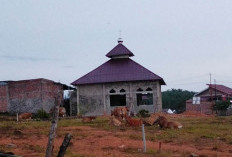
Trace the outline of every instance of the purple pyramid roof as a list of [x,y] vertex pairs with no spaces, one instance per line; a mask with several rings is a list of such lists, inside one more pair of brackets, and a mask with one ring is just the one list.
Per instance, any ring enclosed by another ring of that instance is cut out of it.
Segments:
[[160,81],[161,85],[165,85],[165,83],[163,79],[159,76],[153,73],[139,64],[129,58],[126,58],[122,59],[111,59],[92,71],[70,84],[75,85],[92,84],[105,83],[116,82],[135,81],[157,80]]
[[133,56],[135,55],[121,43],[118,44],[118,45],[113,48],[110,52],[105,55],[110,58],[118,56],[126,56],[124,55]]

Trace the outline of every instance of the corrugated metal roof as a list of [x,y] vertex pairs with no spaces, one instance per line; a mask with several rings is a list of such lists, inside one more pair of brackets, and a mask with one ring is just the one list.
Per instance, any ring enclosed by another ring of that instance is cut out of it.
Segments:
[[232,95],[232,89],[223,85],[213,84],[207,84],[209,87],[217,90],[229,95]]
[[70,84],[74,85],[93,84],[101,83],[120,82],[130,81],[134,81],[157,80],[161,82],[161,85],[165,85],[164,79],[155,74],[142,66],[129,58],[126,58],[122,59],[111,59],[92,71]]
[[206,89],[196,94],[195,95],[195,96],[199,96],[200,94],[204,92],[210,88],[213,88],[211,89],[216,90],[224,93],[224,94],[232,96],[232,89],[223,85],[213,84],[207,84],[209,87]]
[[127,55],[130,56],[134,56],[134,54],[121,43],[118,44],[118,45],[113,48],[110,52],[105,55],[110,58],[114,57]]

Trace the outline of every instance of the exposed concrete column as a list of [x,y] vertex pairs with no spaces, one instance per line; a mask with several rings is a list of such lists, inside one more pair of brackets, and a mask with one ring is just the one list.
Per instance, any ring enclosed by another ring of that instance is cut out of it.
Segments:
[[77,114],[79,117],[80,113],[80,108],[79,104],[80,106],[79,93],[79,87],[77,85],[76,89],[77,99]]
[[128,98],[129,102],[129,117],[132,110],[133,114],[135,112],[134,109],[134,103],[133,105],[134,99],[132,93],[133,92],[132,89],[132,83],[129,83],[129,100]]
[[102,89],[103,103],[103,112],[105,116],[107,114],[106,107],[106,97],[105,99],[106,95],[105,92],[106,94],[105,89],[105,84],[102,85]]
[[161,86],[159,82],[157,82],[157,111],[160,112],[162,111],[162,97],[161,90]]

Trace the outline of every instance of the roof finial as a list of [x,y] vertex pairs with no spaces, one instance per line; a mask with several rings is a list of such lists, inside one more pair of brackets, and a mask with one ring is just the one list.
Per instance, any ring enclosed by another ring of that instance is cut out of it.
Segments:
[[119,30],[119,34],[118,43],[121,44],[123,43],[123,41],[121,37],[121,30]]

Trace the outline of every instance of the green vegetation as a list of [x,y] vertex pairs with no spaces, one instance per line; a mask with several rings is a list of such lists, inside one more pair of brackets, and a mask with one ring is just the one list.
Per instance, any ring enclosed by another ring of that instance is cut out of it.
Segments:
[[231,104],[229,100],[227,101],[216,101],[216,104],[215,104],[213,109],[217,111],[223,111],[227,110],[227,109]]
[[195,93],[195,92],[179,89],[171,89],[173,90],[169,90],[162,92],[162,100],[163,108],[167,108],[167,109],[169,108],[173,110],[175,110],[178,112],[176,113],[181,113],[185,111],[186,107],[186,100],[191,99]]
[[137,114],[138,117],[147,118],[145,117],[150,117],[149,111],[145,110],[146,109],[141,109]]
[[36,118],[44,120],[48,120],[50,116],[49,113],[48,114],[45,110],[41,109],[42,110],[38,110],[36,116],[35,114],[35,118]]

